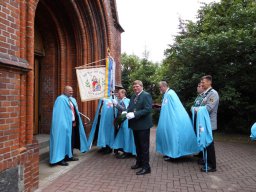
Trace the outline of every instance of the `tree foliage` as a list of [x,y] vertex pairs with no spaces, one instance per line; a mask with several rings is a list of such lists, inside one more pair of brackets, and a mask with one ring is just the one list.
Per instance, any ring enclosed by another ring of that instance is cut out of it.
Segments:
[[150,61],[146,58],[142,59],[134,55],[128,55],[124,52],[121,57],[122,73],[122,84],[124,88],[128,91],[128,96],[129,96],[133,93],[132,89],[132,85],[133,81],[137,80],[141,80],[143,82],[144,90],[152,94],[153,99],[157,98],[159,94],[159,92],[157,93],[156,89],[157,87],[155,86],[158,80],[156,78],[156,72],[159,68],[157,64]]
[[[157,84],[161,78],[160,72],[157,72],[161,69],[160,68],[157,63],[154,63],[150,61],[146,57],[142,59],[134,55],[128,55],[124,52],[121,57],[122,73],[122,83],[123,87],[127,90],[127,96],[129,97],[133,94],[132,85],[133,81],[137,80],[141,80],[143,82],[144,90],[145,90],[151,94],[153,99],[155,102],[159,102],[161,97],[159,91]],[[155,111],[153,111],[153,117],[154,123],[157,123],[159,113]]]
[[160,66],[147,60],[147,57],[141,59],[134,55],[122,54],[122,84],[128,90],[128,94],[132,94],[132,82],[137,79],[142,80],[145,89],[152,94],[156,103],[162,100],[156,85],[161,80],[165,80],[169,83],[170,87],[176,91],[185,107],[189,110],[196,96],[196,86],[202,76],[208,74],[213,75],[213,86],[219,93],[220,97],[220,101],[218,117],[219,122],[218,126],[220,130],[231,132],[248,133],[252,124],[256,121],[256,91],[255,93],[256,80],[256,4],[254,0],[223,0],[219,3],[203,4],[199,11],[196,22],[180,20],[180,33],[175,37],[175,41],[165,50],[165,58]]
[[196,86],[202,75],[209,74],[213,76],[213,87],[219,92],[220,98],[219,115],[218,113],[219,127],[222,130],[229,131],[248,132],[250,127],[256,120],[256,99],[255,88],[256,84],[256,4],[254,0],[222,0],[220,3],[204,4],[198,12],[198,20],[194,22],[189,21],[180,23],[180,33],[176,36],[175,41],[165,52],[166,57],[158,72],[161,73],[162,79],[166,79],[177,93],[185,105],[189,109],[196,95]]

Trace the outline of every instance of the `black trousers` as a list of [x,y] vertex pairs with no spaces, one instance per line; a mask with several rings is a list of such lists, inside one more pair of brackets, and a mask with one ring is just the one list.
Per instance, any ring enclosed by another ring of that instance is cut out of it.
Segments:
[[100,122],[101,116],[99,113],[98,118],[98,120],[96,126],[95,132],[93,140],[93,144],[96,145],[97,145],[98,135]]
[[150,168],[149,161],[149,154],[150,136],[150,129],[145,129],[147,130],[133,130],[134,137],[136,149],[137,156],[136,157],[136,164],[140,165],[141,167],[146,169]]
[[207,161],[208,165],[215,169],[216,169],[216,158],[215,151],[214,142],[212,142],[207,148],[206,146],[207,156]]
[[78,124],[75,124],[77,125],[72,127],[72,131],[71,135],[72,134],[71,138],[72,150],[72,152],[74,148],[79,149],[80,149],[80,139],[79,128]]

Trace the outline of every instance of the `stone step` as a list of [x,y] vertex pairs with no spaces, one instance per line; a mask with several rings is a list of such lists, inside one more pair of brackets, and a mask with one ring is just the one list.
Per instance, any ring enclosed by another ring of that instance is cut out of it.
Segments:
[[50,135],[46,134],[38,134],[37,136],[36,134],[37,141],[38,139],[39,147],[39,161],[42,161],[48,158],[49,158],[49,143]]

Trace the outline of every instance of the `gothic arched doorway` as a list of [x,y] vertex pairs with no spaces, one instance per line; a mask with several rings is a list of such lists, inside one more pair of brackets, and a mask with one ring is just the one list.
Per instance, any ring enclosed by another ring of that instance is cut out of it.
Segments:
[[[57,1],[47,0],[40,0],[37,6],[35,16],[35,52],[34,75],[35,78],[34,91],[35,98],[34,103],[34,134],[43,133],[47,134],[50,132],[52,108],[56,97],[60,94],[65,85],[70,85],[75,89],[74,96],[79,100],[79,96],[75,71],[75,67],[99,59],[104,58],[109,42],[106,21],[104,17],[104,9],[99,1],[71,1],[61,0]],[[92,118],[95,111],[96,101],[83,103],[79,102],[79,109]]]

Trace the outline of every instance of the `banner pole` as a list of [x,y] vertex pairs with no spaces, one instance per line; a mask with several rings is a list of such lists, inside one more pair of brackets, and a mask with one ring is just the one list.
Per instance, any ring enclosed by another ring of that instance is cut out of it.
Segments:
[[[103,61],[107,59],[108,58],[104,58],[104,59],[99,60],[86,64],[81,66],[75,67],[75,69],[84,68],[89,65]],[[94,66],[97,67],[99,66]],[[92,65],[92,67],[93,67],[93,66]]]

